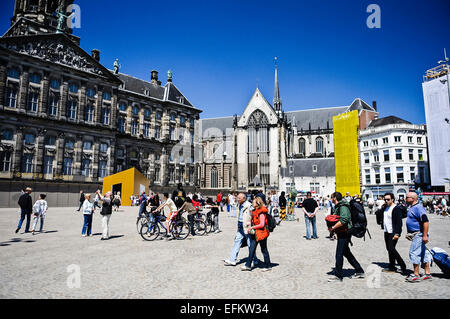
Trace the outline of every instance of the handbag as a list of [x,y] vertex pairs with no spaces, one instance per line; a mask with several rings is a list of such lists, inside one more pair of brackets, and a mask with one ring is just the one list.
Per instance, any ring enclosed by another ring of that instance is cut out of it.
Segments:
[[416,232],[412,233],[407,233],[405,236],[406,239],[410,241],[414,240],[412,239],[420,232]]

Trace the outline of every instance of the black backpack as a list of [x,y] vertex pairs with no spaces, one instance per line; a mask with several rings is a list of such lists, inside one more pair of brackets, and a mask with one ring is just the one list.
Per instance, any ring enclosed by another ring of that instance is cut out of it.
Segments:
[[367,232],[371,239],[370,233],[367,228],[367,220],[364,208],[361,203],[357,202],[356,200],[352,199],[349,204],[350,204],[350,209],[351,215],[352,225],[351,229],[349,229],[348,233],[355,237],[359,238],[363,238]]
[[266,216],[267,222],[266,224],[269,231],[269,232],[273,232],[276,226],[276,221],[274,217],[271,214],[267,213]]

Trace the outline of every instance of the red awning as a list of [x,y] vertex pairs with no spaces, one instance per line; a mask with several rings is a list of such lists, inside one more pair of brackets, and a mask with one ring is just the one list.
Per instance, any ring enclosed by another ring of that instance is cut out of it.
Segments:
[[435,195],[437,196],[450,195],[450,192],[423,192],[422,195],[428,195],[432,196]]

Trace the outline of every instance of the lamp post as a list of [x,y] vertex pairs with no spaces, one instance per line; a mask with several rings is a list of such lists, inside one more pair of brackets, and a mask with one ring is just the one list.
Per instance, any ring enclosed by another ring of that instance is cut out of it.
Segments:
[[225,182],[224,184],[225,176],[224,166],[227,155],[227,152],[225,151],[222,156],[223,160],[222,161],[222,188],[224,188]]

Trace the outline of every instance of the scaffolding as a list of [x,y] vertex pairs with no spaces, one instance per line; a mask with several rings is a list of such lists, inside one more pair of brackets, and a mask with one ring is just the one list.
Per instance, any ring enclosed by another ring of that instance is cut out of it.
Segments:
[[438,66],[427,70],[425,75],[423,77],[424,82],[427,81],[441,77],[447,74],[449,69],[449,66],[445,64],[442,64]]

